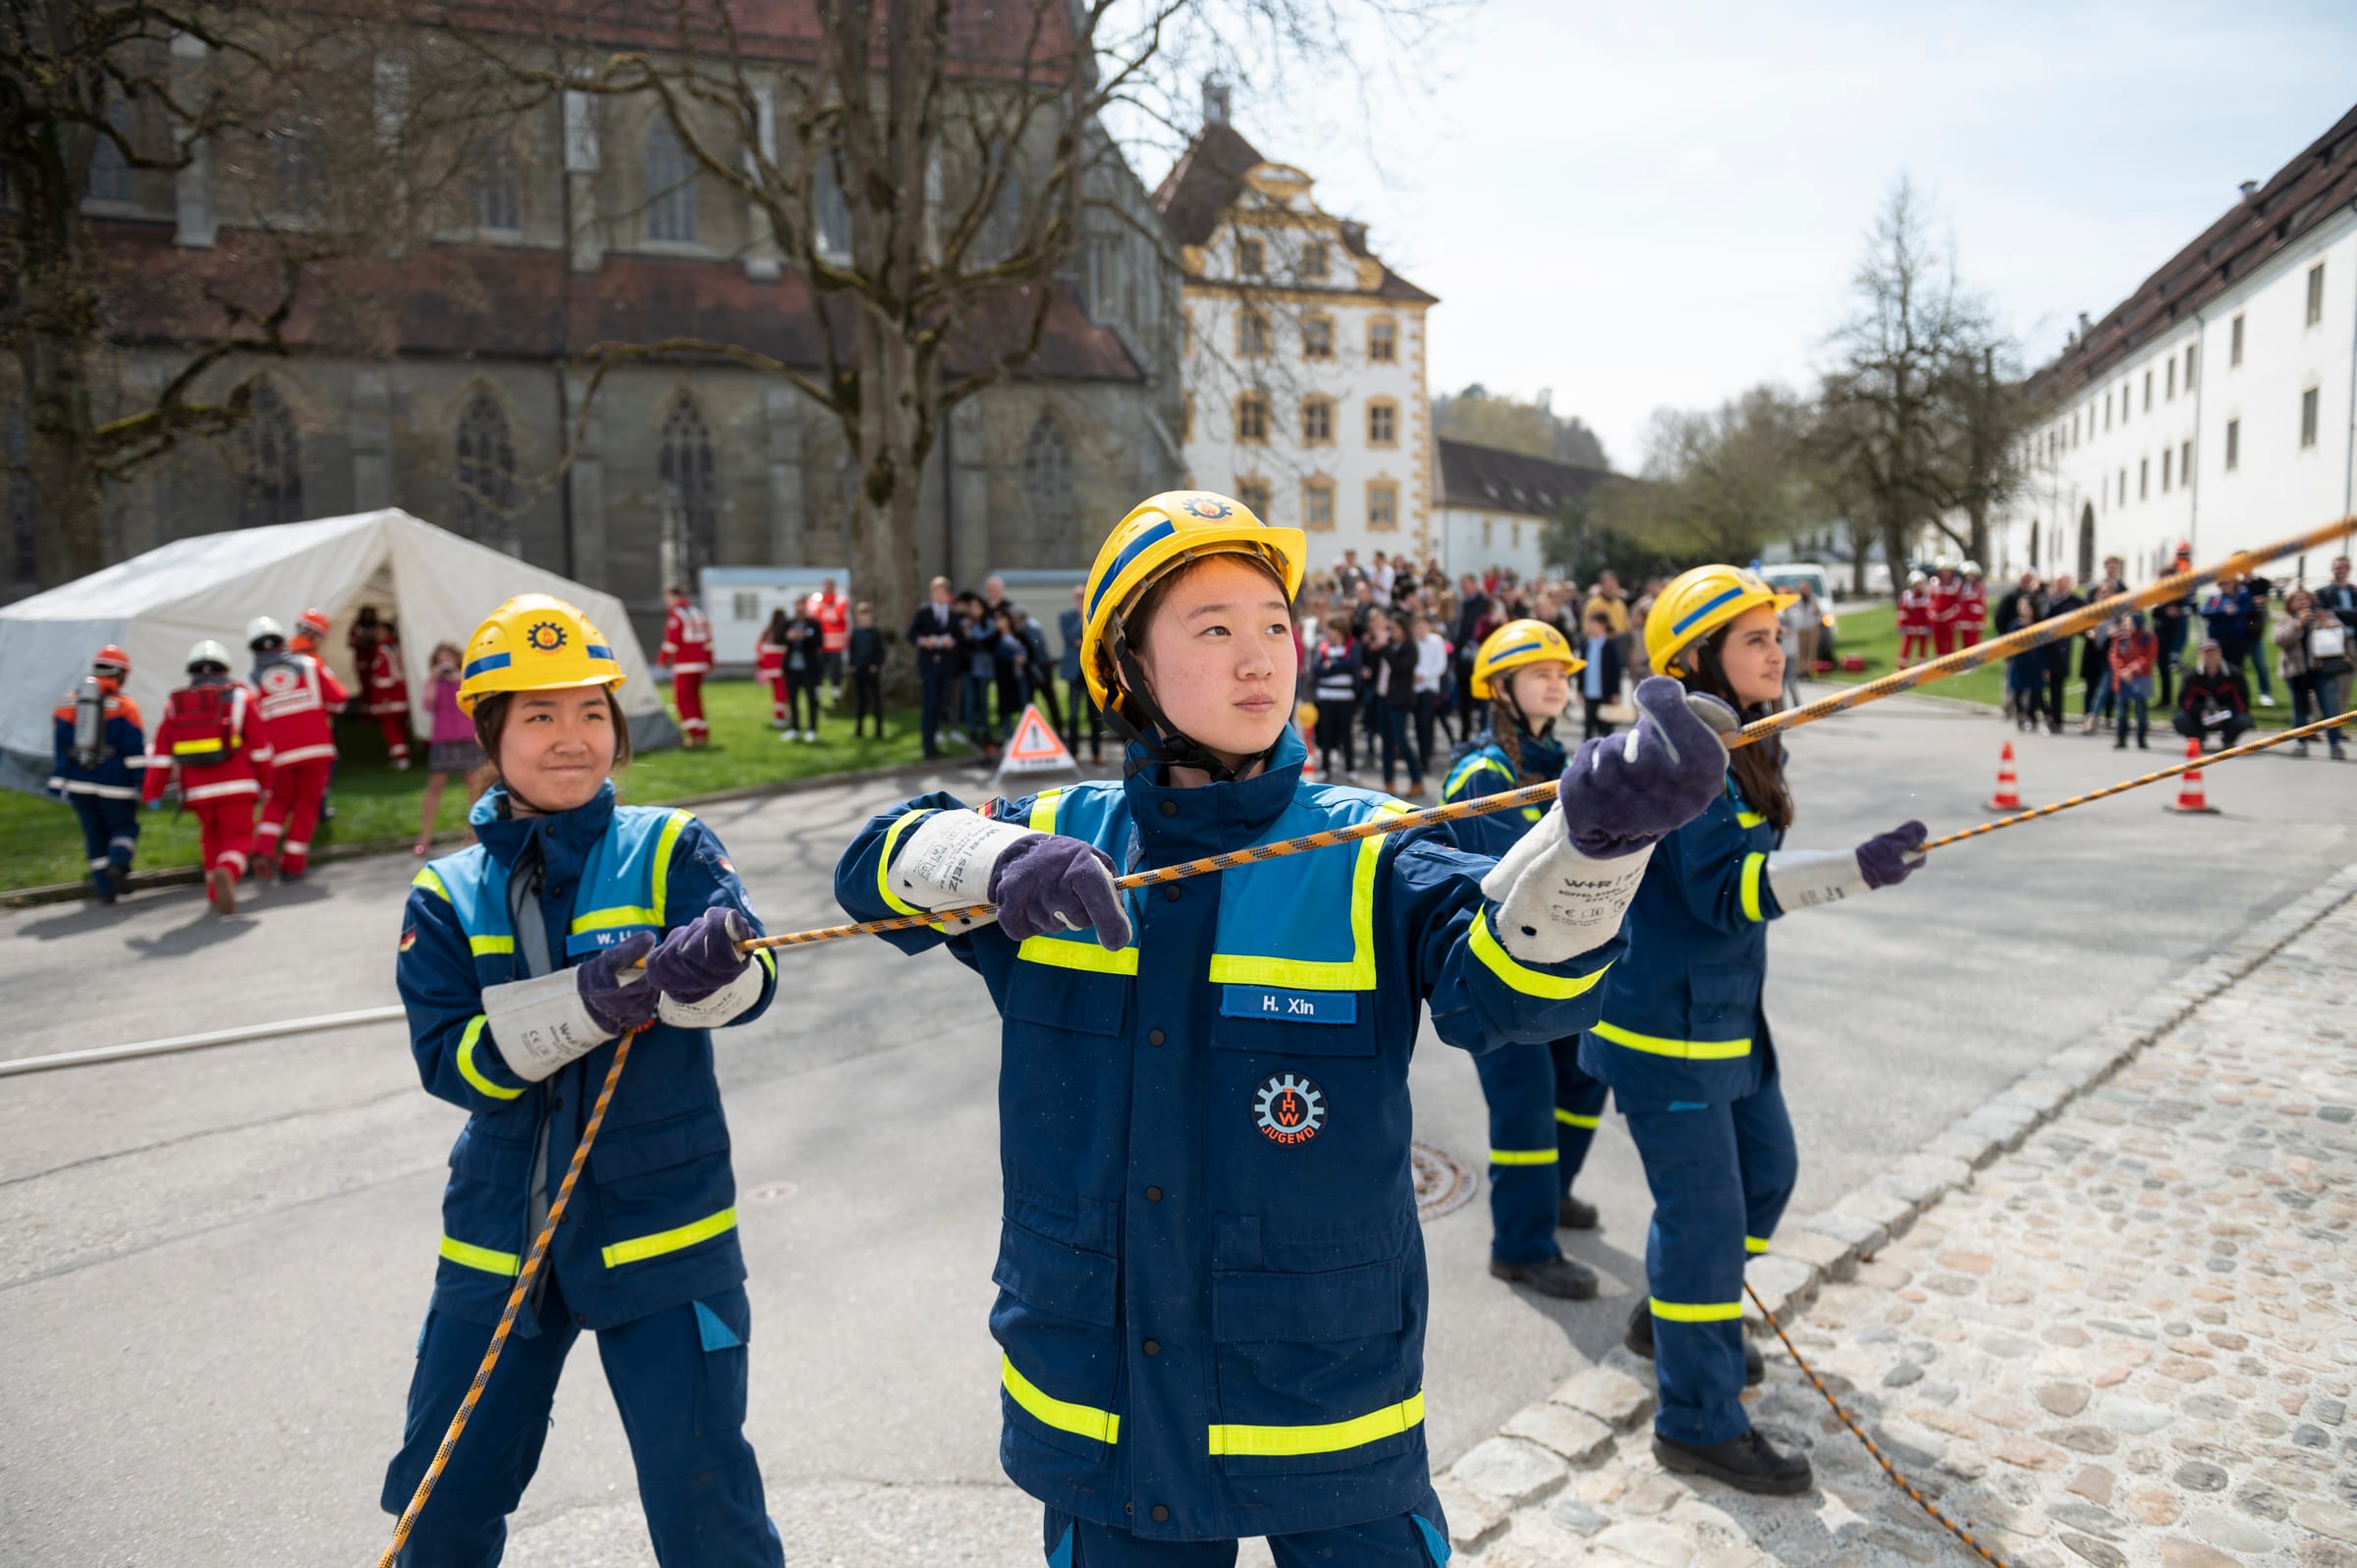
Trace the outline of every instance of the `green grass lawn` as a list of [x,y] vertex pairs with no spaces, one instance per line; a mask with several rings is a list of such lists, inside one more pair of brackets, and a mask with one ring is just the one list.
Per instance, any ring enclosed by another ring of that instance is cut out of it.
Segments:
[[[1818,678],[1852,685],[1891,673],[1895,666],[1898,644],[1893,606],[1880,606],[1841,616],[1837,620],[1839,655],[1864,657],[1868,669],[1862,674],[1834,673]],[[2004,663],[2001,660],[1973,671],[1935,682],[1923,688],[1927,693],[1969,701],[1992,707],[2002,707],[2005,678]],[[2075,643],[2072,666],[2066,682],[2065,709],[2070,716],[2083,714],[2084,686],[2077,676]]]
[[[851,740],[848,708],[823,717],[818,743],[783,742],[769,727],[769,688],[752,680],[707,681],[703,695],[713,742],[701,751],[671,748],[638,758],[617,781],[625,801],[646,804],[848,771],[911,763],[921,758],[916,713],[911,709],[889,712],[886,738]],[[413,838],[418,828],[424,773],[389,769],[377,726],[356,721],[338,725],[340,761],[331,798],[338,815],[314,838],[323,846]],[[79,880],[86,869],[78,822],[71,808],[51,797],[0,792],[0,890]],[[143,814],[135,871],[194,864],[198,853],[196,819],[168,805]],[[438,831],[463,828],[468,801],[456,780],[444,794],[437,820]]]

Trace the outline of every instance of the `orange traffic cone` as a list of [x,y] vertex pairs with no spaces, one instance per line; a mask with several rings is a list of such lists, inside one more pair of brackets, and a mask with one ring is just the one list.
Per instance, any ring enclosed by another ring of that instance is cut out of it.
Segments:
[[1985,804],[1988,810],[2002,812],[2018,811],[2026,808],[2018,790],[2013,745],[2009,740],[2002,745],[1995,795]]
[[[2220,814],[2219,809],[2207,802],[2202,771],[2197,767],[2189,769],[2180,776],[2180,789],[2176,800],[2165,804],[2165,809],[2181,814]],[[2201,742],[2197,739],[2188,739],[2187,760],[2198,759],[2201,754]]]

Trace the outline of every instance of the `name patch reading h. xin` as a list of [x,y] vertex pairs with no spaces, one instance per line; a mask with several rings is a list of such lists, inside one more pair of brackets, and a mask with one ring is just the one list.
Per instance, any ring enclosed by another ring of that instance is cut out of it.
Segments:
[[1229,985],[1224,987],[1221,1010],[1223,1016],[1322,1024],[1354,1024],[1357,995],[1353,992],[1304,992],[1273,990],[1258,986]]

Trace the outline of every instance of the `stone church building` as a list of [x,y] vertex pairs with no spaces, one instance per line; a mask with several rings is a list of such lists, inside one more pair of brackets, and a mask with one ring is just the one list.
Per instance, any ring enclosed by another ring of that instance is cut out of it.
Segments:
[[[120,559],[184,535],[393,506],[622,597],[646,634],[660,625],[662,582],[712,566],[849,567],[852,473],[844,433],[832,414],[775,376],[702,364],[637,362],[614,370],[597,393],[577,458],[558,475],[558,460],[582,407],[589,347],[685,335],[752,349],[797,367],[818,368],[812,295],[743,200],[698,173],[652,100],[566,94],[487,136],[464,194],[468,224],[438,236],[427,263],[389,266],[364,330],[338,319],[333,300],[299,309],[289,331],[297,352],[260,365],[247,425],[218,440],[191,442],[110,493],[109,553]],[[1179,257],[1135,177],[1109,148],[1091,178],[1081,252],[1057,282],[1039,353],[1017,378],[962,403],[944,427],[921,491],[918,569],[973,585],[995,568],[1082,568],[1106,528],[1141,497],[1180,481]],[[84,217],[130,280],[166,280],[234,241],[238,218],[201,162],[177,174],[129,171],[102,151],[92,168]],[[150,393],[187,359],[186,290],[133,281],[115,305],[129,399]],[[32,591],[27,551],[0,551],[0,600]],[[840,196],[820,184],[820,243],[849,248]],[[38,525],[38,502],[17,486],[16,530]],[[21,445],[23,408],[0,414]],[[907,608],[879,606],[879,620],[895,625]]]

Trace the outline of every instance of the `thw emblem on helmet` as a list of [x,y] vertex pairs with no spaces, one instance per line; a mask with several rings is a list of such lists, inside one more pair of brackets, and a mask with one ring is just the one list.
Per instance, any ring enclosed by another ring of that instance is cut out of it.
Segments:
[[1322,1090],[1312,1079],[1288,1072],[1271,1076],[1257,1088],[1255,1100],[1255,1122],[1263,1136],[1280,1145],[1291,1146],[1310,1142],[1322,1128],[1327,1115],[1327,1104]]
[[1198,495],[1182,503],[1180,509],[1193,516],[1207,520],[1218,520],[1230,516],[1233,510],[1226,501],[1207,495]]
[[538,622],[526,631],[526,641],[532,649],[545,653],[552,653],[561,650],[567,643],[567,633],[562,626],[552,622]]

